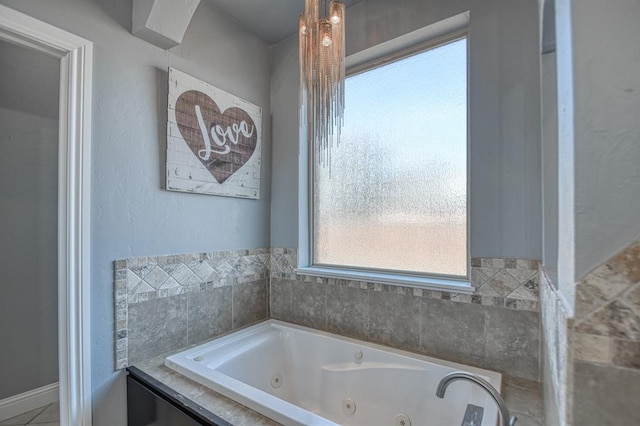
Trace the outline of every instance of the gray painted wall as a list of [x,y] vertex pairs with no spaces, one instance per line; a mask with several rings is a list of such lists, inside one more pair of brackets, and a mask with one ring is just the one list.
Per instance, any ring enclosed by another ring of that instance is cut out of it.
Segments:
[[59,61],[42,53],[0,41],[0,294],[0,339],[2,346],[0,353],[0,400],[58,381],[57,333],[57,130]]
[[614,0],[605,2],[572,2],[573,60],[575,155],[575,221],[576,237],[575,246],[576,280],[617,252],[628,246],[640,237],[640,94],[640,25],[640,3],[636,0]]
[[542,151],[543,221],[543,266],[553,286],[557,289],[558,249],[558,131],[556,61],[556,52],[552,52],[541,55],[541,85],[542,107]]
[[569,306],[574,306],[575,283],[592,269],[640,237],[640,144],[640,96],[640,50],[637,41],[640,36],[637,20],[640,15],[640,4],[634,0],[616,0],[609,2],[573,2],[569,0],[555,0],[559,140],[558,147],[559,229],[558,268],[558,287]]
[[[132,0],[35,0],[27,2],[16,0],[2,0],[1,3],[88,39],[94,42],[92,217],[92,376],[94,391],[94,425],[126,425],[124,375],[114,373],[113,292],[113,260],[126,257],[266,247],[269,241],[271,139],[269,100],[269,49],[266,44],[228,20],[207,1],[201,2],[181,45],[167,52],[130,35]],[[258,105],[263,108],[262,197],[259,201],[169,192],[160,189],[164,179],[167,77],[167,66],[173,66]]]
[[[541,258],[541,205],[539,51],[538,3],[526,0],[448,1],[407,1],[395,3],[378,0],[364,0],[349,8],[346,45],[348,55],[470,9],[470,150],[471,256],[496,257]],[[298,120],[297,116],[298,92],[297,41],[295,35],[273,46],[272,74],[273,154],[271,245],[275,247],[297,247]]]
[[30,49],[0,40],[0,107],[57,120],[58,116],[59,90],[59,59],[45,54],[34,49]]

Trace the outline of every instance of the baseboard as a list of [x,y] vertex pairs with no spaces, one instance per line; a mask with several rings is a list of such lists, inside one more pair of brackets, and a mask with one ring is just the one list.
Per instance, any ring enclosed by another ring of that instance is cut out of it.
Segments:
[[24,393],[0,400],[0,422],[45,405],[50,404],[59,400],[59,385],[57,382]]

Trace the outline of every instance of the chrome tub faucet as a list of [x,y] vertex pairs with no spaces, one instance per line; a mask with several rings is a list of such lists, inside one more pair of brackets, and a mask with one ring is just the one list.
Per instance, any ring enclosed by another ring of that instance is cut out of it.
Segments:
[[500,412],[502,426],[514,426],[517,420],[517,417],[510,417],[508,409],[503,399],[499,393],[489,382],[474,374],[461,371],[457,371],[449,374],[442,378],[442,379],[438,385],[436,392],[436,397],[443,399],[447,388],[453,381],[464,380],[469,381],[478,385],[490,394],[496,403]]

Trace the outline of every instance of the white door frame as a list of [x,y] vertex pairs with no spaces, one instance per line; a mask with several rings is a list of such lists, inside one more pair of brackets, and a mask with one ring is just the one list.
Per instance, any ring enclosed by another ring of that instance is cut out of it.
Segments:
[[91,426],[91,412],[90,301],[90,200],[91,164],[92,55],[93,47],[91,42],[7,7],[0,5],[0,38],[21,45],[47,52],[61,59],[60,80],[58,183],[58,327],[60,402],[60,414],[61,426]]

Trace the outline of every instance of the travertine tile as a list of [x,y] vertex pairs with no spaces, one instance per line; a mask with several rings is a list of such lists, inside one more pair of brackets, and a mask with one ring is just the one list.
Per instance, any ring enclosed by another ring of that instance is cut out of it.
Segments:
[[640,370],[640,341],[632,341],[617,339],[613,339],[613,364],[617,366],[631,368]]
[[[296,276],[294,269],[297,264],[297,249],[273,248],[134,258],[115,262],[115,284],[116,338],[120,349],[116,351],[116,364],[120,367],[127,364],[128,346],[132,344],[128,321],[129,317],[128,307],[158,299],[195,294],[188,299],[194,307],[199,293],[232,286],[239,297],[244,294],[240,286],[270,277],[271,283],[265,286],[264,296],[269,298],[264,310],[249,309],[232,316],[232,328],[250,321],[239,314],[258,312],[260,317],[269,316],[322,329],[329,327],[335,332],[365,338],[371,331],[370,324],[377,326],[377,340],[403,348],[401,336],[385,338],[384,324],[378,319],[371,319],[371,302],[364,302],[371,292],[408,297],[411,305],[424,298],[462,305],[486,306],[518,310],[537,311],[538,305],[531,287],[516,288],[506,295],[499,294],[491,285],[479,286],[476,293],[472,295],[383,284],[330,279],[319,277],[300,276],[298,281],[285,281]],[[535,271],[531,270],[532,262],[515,259],[473,258],[471,274],[476,283],[489,280],[495,276],[507,273],[505,268],[517,276],[533,274],[532,280],[536,279]],[[218,333],[214,330],[207,331],[196,327],[194,316],[190,316],[191,337],[198,338]],[[419,335],[417,339],[408,339],[407,348],[419,348]],[[327,292],[326,286],[337,289],[336,294],[349,294],[344,297],[335,297]],[[119,291],[120,287],[129,289]]]
[[640,418],[640,404],[638,404],[638,395],[640,395],[640,371],[577,361],[575,365],[574,402],[574,425],[587,426],[618,425],[637,425]]
[[189,345],[204,341],[228,332],[232,329],[231,287],[222,287],[196,293],[191,293],[187,295],[188,301],[188,343]]
[[232,286],[233,300],[233,328],[235,329],[267,318],[267,280],[261,280],[254,282]]
[[421,317],[420,346],[422,351],[439,356],[445,359],[469,363],[476,365],[481,364],[485,357],[485,317],[487,308],[480,305],[458,303],[422,298],[421,303]]
[[575,355],[576,359],[584,361],[603,363],[610,363],[612,358],[612,348],[611,346],[612,340],[607,337],[597,336],[577,333],[575,336]]
[[411,296],[378,292],[370,292],[370,339],[373,341],[408,350],[418,351],[420,347],[420,301],[425,299]]
[[510,273],[505,270],[502,270],[485,283],[485,285],[490,285],[500,296],[505,297],[518,287],[521,285]]
[[640,283],[640,240],[625,249],[619,254],[613,257],[608,263],[617,273],[622,275],[631,283]]
[[148,284],[155,289],[159,289],[164,282],[168,280],[169,276],[162,268],[157,266],[152,269],[144,277],[144,281]]
[[214,269],[206,261],[203,260],[191,262],[187,265],[191,271],[193,271],[196,275],[201,281],[206,282],[214,271]]
[[187,326],[188,322],[187,301],[187,295],[180,295],[167,298],[159,299],[129,306],[129,317],[128,342],[129,362],[133,363],[187,345]]
[[486,324],[486,366],[520,377],[539,381],[539,350],[540,346],[539,337],[539,318],[536,312],[517,311],[506,309],[487,309]]
[[628,288],[627,283],[612,282],[602,278],[594,274],[589,274],[576,285],[576,318],[584,318],[596,309],[601,307]]
[[523,286],[516,288],[513,292],[508,295],[507,297],[513,299],[519,299],[532,301],[536,301],[539,299],[532,294]]
[[326,330],[326,285],[310,282],[296,281],[292,283],[292,298],[291,321],[297,324],[323,330]]
[[517,263],[517,259],[504,259],[504,268],[507,269],[516,269],[518,268]]
[[489,284],[486,284],[480,287],[481,288],[476,289],[476,293],[483,296],[487,296],[492,298],[495,297],[499,297],[499,295],[493,287]]
[[631,340],[640,340],[640,317],[628,306],[618,300],[614,300],[593,313],[585,319],[579,322],[575,330],[579,333],[616,337]]
[[536,274],[526,281],[523,285],[526,289],[538,299],[539,299],[539,274]]
[[327,295],[327,330],[331,332],[357,338],[366,339],[369,334],[369,290],[357,288],[353,288],[338,286],[330,286]]
[[530,280],[532,277],[537,276],[538,271],[529,269],[509,269],[507,272],[515,278],[518,283],[523,284]]
[[288,321],[290,321],[292,308],[292,281],[278,278],[272,278],[271,281],[270,304],[271,314],[272,318]]
[[485,283],[489,279],[495,275],[499,270],[491,268],[472,267],[471,272],[471,282],[474,287],[478,287]]
[[502,392],[503,396],[511,415],[518,417],[517,425],[524,424],[539,426],[544,426],[544,409],[541,391],[539,382],[523,380],[508,376],[504,376]]
[[202,280],[198,278],[196,274],[188,268],[185,264],[182,263],[172,271],[171,276],[177,282],[181,285],[185,287],[191,286],[197,284],[201,284]]
[[633,309],[635,310],[636,314],[640,315],[640,283],[625,293],[621,298],[627,304]]

